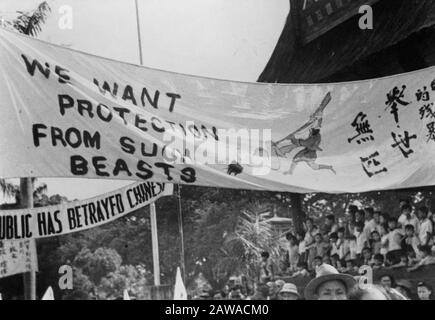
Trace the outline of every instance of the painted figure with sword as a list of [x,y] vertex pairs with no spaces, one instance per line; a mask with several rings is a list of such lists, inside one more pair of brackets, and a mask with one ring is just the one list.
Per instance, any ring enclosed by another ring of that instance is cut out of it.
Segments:
[[[314,170],[329,170],[336,174],[336,172],[332,165],[320,164],[316,163],[317,155],[317,151],[324,151],[320,148],[321,140],[321,132],[323,113],[324,110],[331,100],[331,95],[329,92],[323,100],[319,107],[310,117],[309,121],[300,128],[279,141],[275,142],[272,142],[272,152],[274,156],[282,158],[290,158],[290,153],[297,148],[303,148],[292,158],[292,162],[288,171],[283,173],[292,175],[298,163],[304,162]],[[296,135],[301,133],[308,130],[309,130],[309,134],[307,138],[301,139],[296,138]]]

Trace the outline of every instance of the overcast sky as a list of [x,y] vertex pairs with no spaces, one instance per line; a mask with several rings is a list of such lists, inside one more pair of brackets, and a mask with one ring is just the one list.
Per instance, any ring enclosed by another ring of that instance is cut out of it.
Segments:
[[[289,9],[289,0],[139,0],[139,11],[141,26],[141,35],[144,66],[183,73],[223,79],[254,82],[262,71],[272,52],[284,25]],[[47,0],[53,10],[39,37],[40,39],[97,55],[128,62],[139,64],[138,43],[134,0]],[[48,184],[48,194],[62,194],[71,199],[82,199],[112,190],[126,184],[118,181],[79,179],[39,179]],[[42,0],[0,0],[0,18],[9,19],[15,16],[15,12],[28,10],[36,7]],[[73,26],[72,30],[59,28],[59,20],[62,16],[59,10],[64,5],[72,8]]]

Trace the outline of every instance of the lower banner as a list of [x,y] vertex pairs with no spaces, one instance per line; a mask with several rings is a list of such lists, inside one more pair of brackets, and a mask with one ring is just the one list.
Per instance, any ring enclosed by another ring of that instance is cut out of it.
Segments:
[[2,278],[22,273],[33,271],[38,271],[38,267],[36,249],[36,245],[35,241],[29,239],[27,240],[20,240],[0,241],[0,278]]
[[[81,231],[113,221],[145,206],[155,201],[162,196],[172,195],[174,185],[170,184],[147,182],[135,183],[101,196],[79,201],[75,201],[65,204],[38,208],[0,211],[0,240],[12,240],[40,238],[55,236]],[[0,262],[3,256],[0,252]]]

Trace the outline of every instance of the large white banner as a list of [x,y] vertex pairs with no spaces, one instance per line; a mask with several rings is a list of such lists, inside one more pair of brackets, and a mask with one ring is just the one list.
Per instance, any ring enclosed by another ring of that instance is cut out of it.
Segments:
[[106,59],[56,46],[0,29],[0,176],[4,178],[21,177],[79,177],[107,179],[140,180],[209,186],[299,192],[357,192],[431,185],[435,183],[435,108],[433,104],[435,95],[435,68],[397,76],[367,81],[321,85],[296,85],[241,83],[176,74]]
[[[48,237],[62,235],[74,232],[84,231],[90,228],[97,227],[120,218],[153,202],[163,196],[172,195],[173,191],[173,185],[171,184],[148,182],[138,182],[100,196],[84,200],[74,201],[59,205],[28,209],[8,210],[0,210],[0,241],[7,240],[22,240]],[[0,248],[0,277],[1,275],[1,266],[2,252]]]

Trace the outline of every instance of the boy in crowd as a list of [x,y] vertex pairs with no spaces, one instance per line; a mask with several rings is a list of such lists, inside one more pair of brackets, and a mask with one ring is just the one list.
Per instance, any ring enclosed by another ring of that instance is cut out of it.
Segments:
[[363,233],[364,225],[363,223],[357,223],[355,227],[355,232],[354,234],[356,238],[356,250],[357,258],[360,258],[362,253],[363,248],[367,246],[368,244],[368,240],[365,233],[364,231]]
[[432,300],[432,287],[428,284],[423,282],[419,282],[417,286],[417,292],[419,300]]
[[416,234],[415,235],[415,230],[414,225],[410,224],[409,224],[405,226],[405,236],[402,241],[401,246],[404,253],[408,253],[409,255],[410,251],[414,257],[417,257],[419,251],[420,241]]
[[300,261],[297,266],[297,271],[294,273],[293,273],[292,277],[308,277],[310,276],[310,272],[309,274],[307,263],[303,261]]
[[364,210],[365,212],[365,218],[366,220],[364,226],[364,230],[363,230],[367,239],[370,239],[371,233],[376,230],[377,230],[377,223],[374,218],[374,209],[371,207],[369,207]]
[[339,272],[346,273],[357,273],[359,269],[355,264],[355,261],[352,259],[348,259],[345,261],[346,267],[340,270],[342,271]]
[[337,231],[337,240],[335,246],[335,248],[336,252],[335,252],[330,254],[334,254],[336,253],[340,256],[339,257],[340,260],[344,260],[346,255],[348,254],[349,246],[348,240],[345,239],[346,231],[345,233],[345,228],[339,228]]
[[386,254],[387,259],[391,264],[395,264],[399,263],[402,250],[401,245],[402,240],[403,236],[401,229],[397,228],[397,220],[391,217],[388,222],[388,228],[389,232],[384,238],[384,242],[383,244],[387,246],[387,256]]
[[314,244],[311,245],[309,249],[309,262],[313,263],[316,256],[317,257],[321,257],[325,256],[328,250],[328,244],[324,242],[323,243],[323,238],[321,234],[317,233],[314,237]]
[[371,233],[371,237],[369,241],[370,247],[372,251],[372,255],[380,254],[381,253],[382,245],[381,237],[379,232],[378,231],[374,231]]
[[323,257],[321,256],[316,256],[313,261],[313,269],[315,270],[323,264]]
[[428,218],[428,215],[429,211],[427,207],[423,206],[418,209],[419,224],[419,228],[418,232],[421,245],[428,245],[429,241],[431,238],[433,231],[432,221]]
[[401,214],[398,220],[398,222],[402,227],[404,230],[407,225],[412,225],[414,228],[415,232],[418,232],[419,223],[419,219],[417,217],[413,212],[412,214],[412,209],[411,205],[407,204],[403,204],[401,208]]
[[368,247],[364,247],[362,251],[362,254],[358,265],[361,266],[371,266],[373,263],[371,249]]
[[384,256],[381,254],[376,254],[373,259],[373,263],[372,267],[374,270],[383,268],[384,266]]

